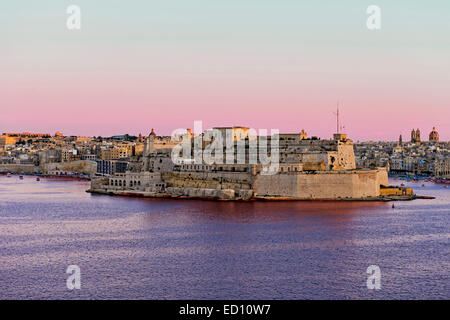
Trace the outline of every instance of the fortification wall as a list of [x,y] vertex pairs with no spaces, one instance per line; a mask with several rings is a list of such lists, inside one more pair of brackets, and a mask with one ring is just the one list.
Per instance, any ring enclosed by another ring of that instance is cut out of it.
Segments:
[[379,168],[377,169],[379,173],[378,172],[379,185],[381,185],[387,187],[389,186],[388,175],[388,173],[387,168]]
[[362,170],[360,171],[347,171],[317,172],[313,174],[303,173],[296,173],[276,175],[257,176],[253,188],[257,196],[279,197],[285,197],[303,199],[354,199],[376,197],[380,196],[380,184],[387,183],[387,172],[384,170]]
[[355,169],[356,167],[354,152],[353,143],[345,143],[339,142],[338,146],[337,161],[336,165],[345,169]]
[[108,181],[110,180],[106,177],[96,177],[91,180],[91,189],[102,190],[106,190],[108,186]]
[[193,188],[216,189],[231,189],[235,190],[246,189],[251,189],[252,179],[251,175],[248,173],[233,173],[223,172],[219,173],[207,172],[173,172],[171,173],[162,173],[162,180],[166,183],[168,187],[183,188]]
[[46,173],[47,172],[55,170],[61,170],[70,171],[78,173],[89,174],[94,174],[97,169],[97,165],[95,161],[83,160],[76,160],[78,161],[67,162],[49,163],[42,165],[42,171]]
[[0,164],[0,172],[4,172],[21,173],[35,173],[39,172],[39,167],[32,164]]
[[179,188],[169,187],[165,189],[167,193],[173,196],[181,196],[193,198],[214,198],[228,200],[232,200],[236,199],[236,194],[235,190],[231,189],[225,189],[221,190],[204,188]]

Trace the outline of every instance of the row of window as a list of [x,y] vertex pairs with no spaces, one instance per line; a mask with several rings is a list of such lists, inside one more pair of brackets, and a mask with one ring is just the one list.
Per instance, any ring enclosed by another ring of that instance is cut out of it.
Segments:
[[280,166],[279,171],[282,172],[296,172],[301,171],[299,166]]
[[[121,180],[117,179],[115,180],[111,179],[110,182],[110,186],[122,186],[126,187],[126,182],[125,180]],[[140,186],[141,184],[141,182],[139,181],[130,181],[129,186],[131,187],[136,186]]]
[[[116,180],[111,179],[110,182],[110,186],[126,187],[126,182],[127,181],[118,179]],[[140,186],[141,186],[141,181],[130,181],[129,186],[129,187]],[[162,187],[166,185],[163,183],[158,183],[153,186],[160,187]]]
[[238,166],[239,167],[231,166],[233,167],[226,166],[222,167],[222,166],[199,165],[183,165],[182,164],[181,169],[187,171],[194,171],[192,170],[199,171],[213,171],[213,170],[217,171],[221,171],[242,172],[246,172],[248,171],[248,167],[244,167]]

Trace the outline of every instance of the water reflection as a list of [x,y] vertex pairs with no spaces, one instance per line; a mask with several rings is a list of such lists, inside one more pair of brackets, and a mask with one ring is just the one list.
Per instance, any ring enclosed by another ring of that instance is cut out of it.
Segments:
[[[450,256],[450,208],[449,190],[427,184],[426,191],[437,197],[434,201],[421,200],[397,203],[395,209],[383,202],[324,202],[304,201],[272,202],[232,202],[156,199],[98,196],[85,193],[89,183],[81,181],[42,180],[38,182],[32,177],[21,179],[0,177],[0,298],[133,298],[154,299],[207,298],[249,299],[384,298],[449,298],[442,279],[449,279],[449,262],[442,257]],[[65,267],[73,263],[81,265],[84,277],[83,291],[69,294],[65,287]],[[383,271],[384,286],[382,292],[370,295],[365,287],[366,269],[369,264],[379,264]]]

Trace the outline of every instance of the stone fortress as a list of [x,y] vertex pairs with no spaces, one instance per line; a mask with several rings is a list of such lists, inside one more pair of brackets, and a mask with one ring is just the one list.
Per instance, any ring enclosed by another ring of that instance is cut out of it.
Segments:
[[[176,164],[172,159],[173,151],[181,141],[170,138],[157,136],[154,130],[145,138],[143,154],[130,164],[129,169],[126,173],[92,179],[90,192],[115,195],[230,200],[402,200],[411,199],[415,197],[411,188],[389,187],[387,169],[383,168],[362,169],[356,168],[352,141],[343,133],[334,134],[333,139],[323,140],[316,137],[308,138],[306,132],[290,134],[279,134],[277,171],[272,174],[264,174],[265,164],[249,162],[254,150],[250,142],[249,127],[222,127],[213,129],[223,132],[232,132],[234,146],[232,155],[235,160],[242,159],[231,164],[206,163],[187,160]],[[199,135],[195,135],[188,129],[182,138],[194,145]],[[272,136],[267,136],[267,154],[272,156],[271,143]],[[200,139],[202,151],[207,148],[210,143]],[[245,148],[236,148],[239,144]],[[260,142],[261,136],[255,137]]]

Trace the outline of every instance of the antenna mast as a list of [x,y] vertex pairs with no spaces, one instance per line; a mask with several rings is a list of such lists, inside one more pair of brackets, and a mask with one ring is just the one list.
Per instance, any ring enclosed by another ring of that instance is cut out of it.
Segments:
[[336,114],[337,120],[337,133],[340,133],[339,117],[339,100],[337,103],[337,110]]
[[339,105],[339,100],[337,103],[337,108],[336,112],[333,112],[334,115],[336,115],[336,133],[338,133],[339,134],[342,129],[345,129],[345,126],[340,127],[342,126],[340,124],[340,120],[339,116],[340,118]]

